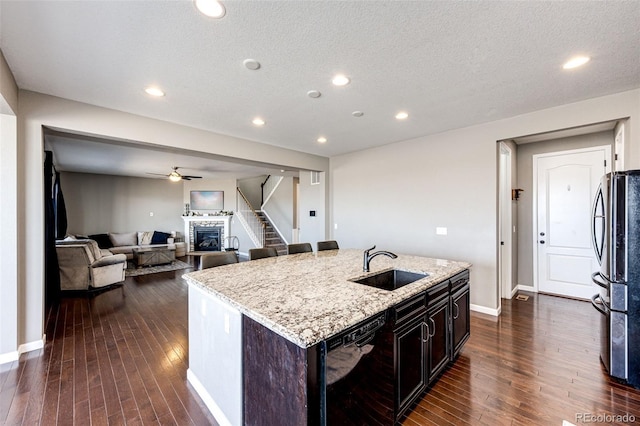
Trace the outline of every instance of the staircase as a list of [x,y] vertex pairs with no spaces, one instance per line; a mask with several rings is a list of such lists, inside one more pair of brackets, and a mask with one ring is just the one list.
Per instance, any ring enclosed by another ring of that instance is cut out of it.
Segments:
[[264,247],[273,247],[277,249],[278,255],[286,255],[288,252],[287,247],[283,240],[280,237],[268,219],[262,211],[254,211],[261,219],[266,224],[264,241]]

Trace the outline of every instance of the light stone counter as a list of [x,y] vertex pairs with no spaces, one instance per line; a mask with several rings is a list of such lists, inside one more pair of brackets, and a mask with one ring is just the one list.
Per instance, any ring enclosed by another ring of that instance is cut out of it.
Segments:
[[[385,256],[377,256],[371,261],[369,273],[362,273],[363,251],[351,249],[336,250],[290,255],[239,263],[190,273],[182,276],[188,283],[196,286],[234,307],[242,313],[303,348],[309,347],[438,283],[470,267],[470,263],[398,254],[398,259],[391,259]],[[393,291],[382,290],[348,281],[392,268],[425,273],[429,276]]]

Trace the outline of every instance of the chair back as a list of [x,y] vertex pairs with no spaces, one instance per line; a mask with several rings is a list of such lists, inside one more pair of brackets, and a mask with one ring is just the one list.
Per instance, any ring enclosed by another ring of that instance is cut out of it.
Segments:
[[304,253],[313,251],[310,243],[297,243],[293,244],[288,244],[287,248],[288,250],[288,254]]
[[254,260],[271,257],[275,257],[278,255],[276,249],[272,247],[266,247],[262,248],[249,249],[249,259]]
[[339,249],[339,247],[337,241],[333,240],[330,240],[326,241],[321,241],[317,242],[317,251],[331,250],[338,249]]
[[229,264],[238,263],[238,259],[236,253],[231,251],[224,252],[214,253],[208,254],[201,256],[199,270],[215,267]]

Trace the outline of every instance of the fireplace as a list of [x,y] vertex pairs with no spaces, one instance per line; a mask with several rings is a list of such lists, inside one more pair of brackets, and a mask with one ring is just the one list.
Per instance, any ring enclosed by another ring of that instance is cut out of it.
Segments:
[[221,236],[224,228],[217,226],[194,226],[193,230],[194,240],[194,251],[221,251]]

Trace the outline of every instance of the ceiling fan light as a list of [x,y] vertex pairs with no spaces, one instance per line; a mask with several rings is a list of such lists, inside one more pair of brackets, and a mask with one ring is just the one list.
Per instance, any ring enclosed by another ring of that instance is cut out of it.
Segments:
[[178,181],[182,180],[182,177],[178,172],[174,171],[169,175],[169,179],[174,182],[178,182]]

